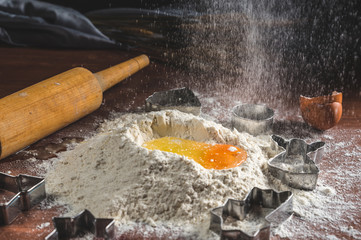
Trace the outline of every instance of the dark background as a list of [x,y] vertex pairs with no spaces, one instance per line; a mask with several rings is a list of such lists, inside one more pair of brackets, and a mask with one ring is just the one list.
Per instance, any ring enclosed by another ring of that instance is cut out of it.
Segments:
[[[272,1],[253,1],[255,7],[254,11],[257,11],[257,3],[261,8],[268,4],[269,11],[276,16],[286,14],[302,20],[302,24],[297,25],[290,31],[280,31],[276,29],[269,33],[270,38],[265,44],[269,48],[282,53],[283,57],[283,64],[286,70],[281,74],[284,78],[284,85],[292,84],[297,79],[305,80],[310,79],[328,84],[328,88],[340,90],[360,88],[361,84],[361,1],[355,0],[348,1],[340,0],[319,1],[307,0],[284,1],[271,5]],[[83,13],[99,9],[110,8],[143,8],[147,9],[178,8],[189,8],[201,12],[224,11],[222,12],[237,11],[241,1],[228,0],[220,1],[190,1],[182,0],[178,1],[168,0],[110,0],[98,1],[76,0],[48,0],[48,2],[73,8]]]
[[47,2],[59,5],[73,8],[83,13],[94,10],[108,8],[117,8],[121,7],[126,8],[143,8],[154,9],[178,3],[182,1],[160,0],[156,1],[156,0],[118,0],[103,0],[99,1],[77,0],[47,0],[43,2]]
[[[100,9],[119,8],[166,9],[188,9],[208,14],[217,13],[215,14],[242,11],[245,2],[253,4],[253,11],[256,15],[265,8],[273,16],[287,17],[290,21],[299,22],[291,28],[267,28],[263,34],[268,37],[261,43],[268,51],[269,59],[280,58],[281,63],[277,66],[283,89],[289,87],[297,93],[312,92],[319,84],[327,86],[324,89],[325,93],[333,90],[344,91],[350,89],[355,90],[361,93],[361,1],[357,0],[346,1],[342,0],[315,1],[309,0],[274,1],[262,0],[257,1],[247,0],[218,0],[206,1],[198,0],[194,1],[188,0],[103,0],[99,1],[77,0],[45,0],[47,2],[72,8],[84,14],[88,12]],[[190,36],[180,36],[177,42],[186,42]],[[273,69],[271,59],[269,69]]]

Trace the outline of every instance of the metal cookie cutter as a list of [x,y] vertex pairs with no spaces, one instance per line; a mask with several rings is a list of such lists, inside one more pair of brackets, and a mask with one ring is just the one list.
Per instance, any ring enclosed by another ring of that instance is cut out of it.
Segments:
[[242,133],[244,131],[254,135],[266,134],[272,131],[274,112],[275,111],[262,104],[242,104],[235,106],[232,110],[232,116],[231,120],[232,126]]
[[195,115],[199,115],[201,110],[201,104],[199,100],[191,90],[187,88],[180,88],[176,89],[172,89],[167,91],[156,92],[150,96],[146,99],[145,110],[148,111],[156,111],[170,109],[175,109],[187,113],[191,113]]
[[312,190],[316,187],[319,170],[315,163],[321,161],[324,149],[325,142],[315,142],[311,144],[307,144],[303,139],[291,139],[288,141],[277,135],[273,135],[272,138],[277,144],[286,150],[268,161],[268,168],[272,176],[279,179],[284,183],[291,187],[306,190]]
[[0,172],[0,189],[2,189],[17,194],[9,200],[4,203],[0,203],[0,225],[9,224],[13,222],[20,212],[28,210],[46,198],[45,187],[45,180],[42,178],[26,175],[21,174],[17,176],[13,176]]
[[[276,227],[291,216],[293,212],[293,194],[289,191],[279,192],[269,189],[265,190],[255,187],[247,194],[246,199],[242,200],[228,199],[224,205],[211,210],[211,218],[210,229],[221,236],[221,239],[238,240],[250,240],[269,239],[271,227]],[[224,224],[228,217],[238,220],[243,220],[252,212],[257,212],[265,208],[273,210],[264,216],[265,224],[259,227],[259,229],[252,234],[247,233],[239,229],[225,229]]]
[[80,213],[74,217],[54,217],[53,222],[56,229],[48,235],[44,240],[50,240],[69,239],[83,236],[89,232],[93,234],[97,238],[102,238],[106,240],[110,240],[115,239],[114,232],[115,232],[114,219],[102,218],[95,218],[89,210],[85,210]]

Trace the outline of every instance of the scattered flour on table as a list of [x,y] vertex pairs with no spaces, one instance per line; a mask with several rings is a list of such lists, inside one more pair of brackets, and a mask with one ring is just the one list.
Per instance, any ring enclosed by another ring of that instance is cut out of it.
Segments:
[[[202,118],[176,111],[165,111],[143,114],[131,114],[123,115],[111,121],[105,122],[101,127],[98,134],[77,146],[73,150],[62,153],[54,168],[46,176],[48,194],[54,195],[59,203],[69,204],[71,208],[70,214],[76,214],[85,208],[89,210],[97,217],[112,217],[121,223],[134,222],[145,222],[150,225],[164,224],[178,226],[188,226],[192,229],[208,234],[208,229],[210,218],[209,212],[211,208],[220,206],[229,198],[243,199],[246,194],[254,187],[267,188],[267,178],[262,171],[266,166],[267,159],[277,153],[277,149],[268,136],[256,138],[248,134],[230,130],[220,125]],[[144,142],[164,136],[170,136],[211,143],[225,143],[244,148],[248,154],[248,160],[238,167],[226,170],[207,170],[192,160],[180,155],[155,150],[151,151],[141,146]]]
[[46,222],[41,224],[35,227],[38,229],[41,229],[49,227],[51,225],[50,222]]
[[[278,134],[288,139],[293,138],[301,138],[310,143],[322,140],[326,143],[322,160],[318,166],[320,169],[317,186],[315,190],[309,192],[290,189],[294,195],[293,204],[296,215],[273,231],[272,234],[291,239],[361,239],[361,201],[359,201],[360,196],[361,176],[361,129],[356,130],[348,127],[338,126],[321,133],[312,131],[308,127],[300,128],[298,123],[304,123],[298,106],[291,106],[284,102],[278,102],[272,101],[272,107],[275,111],[275,127],[281,124],[286,126],[281,132],[276,128]],[[228,97],[224,98],[224,94],[215,95],[215,90],[197,94],[202,104],[202,111],[207,113],[207,118],[216,121],[221,121],[226,126],[230,120],[226,118],[231,116],[231,109],[240,102],[239,92],[236,87],[233,91],[228,88],[226,93]],[[276,182],[269,185],[278,191],[288,189]],[[250,101],[246,97],[245,102]],[[288,120],[292,119],[293,123]]]
[[[315,219],[315,215],[321,218],[328,218],[326,206],[336,194],[334,189],[319,183],[315,191],[309,192],[291,189],[269,176],[267,169],[267,160],[280,152],[269,136],[253,136],[226,128],[221,125],[203,118],[175,111],[162,111],[142,114],[120,114],[102,125],[97,134],[76,146],[72,150],[61,153],[58,159],[54,159],[54,165],[46,175],[46,192],[56,198],[57,203],[70,205],[68,215],[74,215],[86,208],[97,217],[111,217],[116,219],[118,226],[124,226],[124,231],[131,229],[132,224],[143,223],[159,228],[178,229],[182,234],[197,235],[201,239],[217,239],[216,235],[209,231],[210,209],[223,205],[228,198],[243,199],[253,187],[272,188],[279,191],[290,190],[294,193],[294,210],[303,219]],[[144,142],[166,136],[170,136],[210,143],[224,143],[244,148],[248,155],[246,162],[235,168],[224,170],[211,170],[205,169],[191,159],[175,154],[156,150],[152,151],[141,146]],[[292,237],[292,231],[286,225],[292,220],[288,220],[276,230],[281,237]],[[248,230],[253,231],[255,226],[250,226]]]

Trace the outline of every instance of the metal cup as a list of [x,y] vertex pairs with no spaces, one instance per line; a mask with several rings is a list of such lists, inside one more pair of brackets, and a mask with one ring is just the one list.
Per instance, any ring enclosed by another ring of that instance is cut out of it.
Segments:
[[272,131],[274,111],[265,105],[261,104],[242,104],[235,106],[232,110],[232,118],[231,120],[232,126],[241,132],[247,132],[253,135],[267,134]]

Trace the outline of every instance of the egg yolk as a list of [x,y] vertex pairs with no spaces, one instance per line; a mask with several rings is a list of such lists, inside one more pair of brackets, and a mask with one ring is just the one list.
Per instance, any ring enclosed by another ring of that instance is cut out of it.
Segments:
[[233,168],[239,165],[245,161],[247,157],[247,154],[245,150],[232,145],[222,144],[211,144],[189,140],[173,137],[165,137],[153,140],[144,143],[142,146],[151,150],[159,150],[168,152],[172,152],[181,155],[183,155],[194,160],[202,166],[207,169],[215,169],[219,170]]

